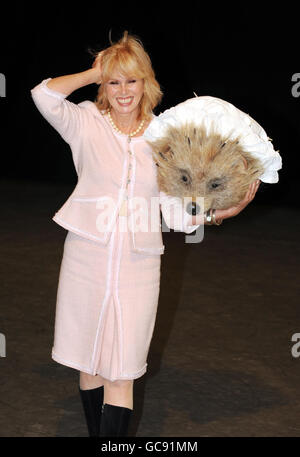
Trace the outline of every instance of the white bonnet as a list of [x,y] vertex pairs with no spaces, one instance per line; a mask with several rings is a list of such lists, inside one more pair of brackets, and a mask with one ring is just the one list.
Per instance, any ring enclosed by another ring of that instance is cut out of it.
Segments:
[[213,123],[216,128],[218,133],[225,137],[234,139],[240,135],[240,143],[243,148],[261,161],[264,168],[264,173],[258,178],[262,181],[268,183],[277,183],[279,179],[278,172],[282,167],[282,159],[278,152],[274,150],[273,146],[262,127],[253,119],[230,103],[218,98],[207,96],[202,96],[189,99],[165,111],[153,119],[144,133],[144,138],[148,141],[152,142],[164,136],[166,131],[169,126],[180,126],[190,122],[204,126],[208,133]]

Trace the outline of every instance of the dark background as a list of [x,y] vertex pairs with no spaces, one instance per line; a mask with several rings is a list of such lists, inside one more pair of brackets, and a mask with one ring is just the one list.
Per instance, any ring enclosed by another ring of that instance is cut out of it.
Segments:
[[[66,230],[50,220],[73,191],[77,178],[69,147],[38,111],[31,98],[30,90],[44,79],[84,71],[93,64],[87,48],[107,48],[110,28],[113,41],[117,41],[125,29],[141,38],[150,57],[165,96],[156,114],[196,94],[215,96],[227,100],[249,114],[263,126],[283,160],[283,168],[279,173],[279,183],[261,185],[253,201],[241,214],[218,227],[206,227],[202,246],[185,243],[183,233],[163,233],[166,251],[162,258],[160,297],[154,335],[149,356],[149,375],[136,384],[132,434],[139,436],[300,436],[299,359],[291,356],[291,336],[299,331],[299,234],[300,220],[298,190],[300,97],[292,96],[292,76],[300,72],[299,51],[299,15],[291,2],[274,4],[243,2],[237,4],[180,0],[182,2],[37,2],[2,2],[0,9],[0,72],[6,75],[7,95],[0,99],[1,165],[0,284],[0,332],[7,337],[7,358],[2,358],[0,392],[1,403],[0,436],[86,436],[87,432],[76,384],[78,373],[52,361],[49,354],[53,338],[56,294]],[[97,85],[91,85],[74,92],[68,99],[76,103],[96,97]]]
[[[113,42],[117,41],[125,29],[140,38],[151,58],[156,75],[164,93],[163,102],[156,108],[156,114],[194,95],[209,95],[225,99],[249,114],[262,125],[283,159],[283,167],[278,184],[261,185],[255,199],[255,203],[298,206],[299,122],[300,98],[292,96],[292,75],[300,71],[297,17],[293,7],[284,7],[280,4],[261,10],[259,5],[242,3],[235,5],[205,4],[201,2],[188,1],[177,3],[170,2],[54,3],[22,4],[7,6],[2,18],[1,39],[1,58],[0,71],[6,75],[6,98],[0,98],[2,153],[1,178],[11,179],[76,184],[77,178],[69,147],[38,112],[31,98],[30,89],[46,78],[84,71],[92,65],[93,57],[88,53],[89,48],[100,50],[108,46],[110,28]],[[78,103],[86,99],[95,100],[98,86],[91,85],[71,93],[69,100]]]

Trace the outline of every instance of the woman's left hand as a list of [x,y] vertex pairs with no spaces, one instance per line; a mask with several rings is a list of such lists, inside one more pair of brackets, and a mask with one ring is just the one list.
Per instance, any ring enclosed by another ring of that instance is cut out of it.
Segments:
[[225,210],[216,210],[216,211],[215,215],[217,220],[229,218],[235,216],[241,212],[254,198],[260,184],[260,180],[259,179],[250,184],[250,185],[246,194],[244,198],[240,203]]

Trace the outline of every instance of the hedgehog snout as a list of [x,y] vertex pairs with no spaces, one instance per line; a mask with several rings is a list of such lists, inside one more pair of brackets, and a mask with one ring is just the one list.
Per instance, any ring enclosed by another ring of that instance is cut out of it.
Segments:
[[191,201],[186,205],[186,209],[187,213],[193,216],[198,215],[200,213],[201,209],[200,205],[194,201]]

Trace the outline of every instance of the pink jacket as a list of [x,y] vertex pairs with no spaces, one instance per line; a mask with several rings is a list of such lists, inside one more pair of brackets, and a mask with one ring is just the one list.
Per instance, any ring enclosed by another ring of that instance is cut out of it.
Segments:
[[[140,253],[158,255],[164,252],[162,237],[160,210],[168,227],[191,234],[198,226],[189,225],[191,216],[184,212],[180,200],[166,195],[158,190],[156,176],[156,166],[152,156],[151,148],[143,137],[132,138],[129,145],[127,136],[116,132],[98,109],[95,103],[87,100],[75,105],[66,99],[66,95],[50,89],[47,85],[49,78],[44,80],[31,90],[33,101],[44,118],[56,129],[71,148],[74,165],[78,176],[78,181],[72,193],[52,219],[66,229],[103,244],[108,243],[124,199],[129,167],[131,172],[128,188],[129,203],[130,207],[132,246],[133,250]],[[173,219],[173,208],[177,213],[178,220]]]

